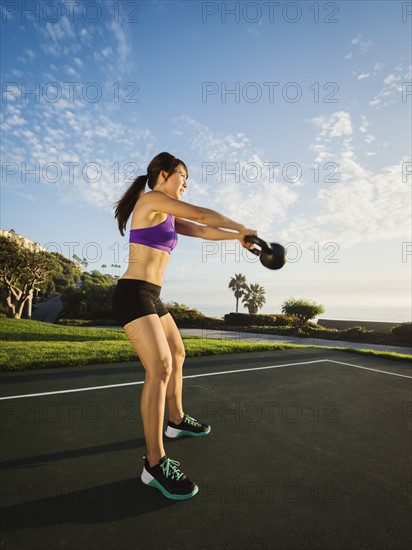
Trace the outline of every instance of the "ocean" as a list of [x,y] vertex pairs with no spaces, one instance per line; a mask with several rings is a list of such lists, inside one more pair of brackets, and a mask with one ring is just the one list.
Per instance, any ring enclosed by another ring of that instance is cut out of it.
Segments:
[[[412,322],[412,307],[397,308],[391,309],[387,309],[377,306],[375,307],[350,307],[344,308],[340,307],[332,308],[327,308],[324,313],[318,318],[326,319],[343,320],[366,321],[395,322],[395,323]],[[235,307],[225,306],[227,307],[215,306],[209,305],[191,305],[207,316],[214,317],[222,317],[226,314],[235,311]],[[258,312],[265,314],[281,313],[280,309],[278,311],[264,307]],[[239,305],[239,313],[247,313],[247,310]]]

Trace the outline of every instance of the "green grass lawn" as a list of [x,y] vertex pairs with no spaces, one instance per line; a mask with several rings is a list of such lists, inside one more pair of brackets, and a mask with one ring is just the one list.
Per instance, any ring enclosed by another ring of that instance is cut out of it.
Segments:
[[[0,330],[2,341],[0,356],[0,371],[9,371],[64,367],[76,367],[89,364],[96,364],[133,361],[138,359],[122,329],[113,329],[64,326],[35,321],[0,318]],[[311,347],[316,346],[276,343],[254,343],[219,339],[213,340],[200,337],[183,337],[187,356],[215,355],[231,353],[238,353]],[[381,357],[404,360],[412,360],[411,355],[365,350],[344,349],[330,346],[326,349],[338,349],[376,355]]]

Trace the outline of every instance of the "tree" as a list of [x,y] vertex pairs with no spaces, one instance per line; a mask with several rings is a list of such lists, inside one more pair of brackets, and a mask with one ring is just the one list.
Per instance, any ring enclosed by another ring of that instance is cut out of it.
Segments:
[[24,246],[24,239],[19,239],[16,237],[8,237],[0,236],[0,282],[4,285],[6,293],[6,306],[11,317],[20,319],[27,301],[32,299],[35,289],[44,289],[51,280],[53,275],[53,271],[58,269],[58,265],[51,254],[35,247],[31,249]]
[[248,308],[249,314],[257,314],[259,308],[260,308],[264,305],[266,301],[265,296],[265,289],[257,283],[256,284],[246,285],[244,295],[242,300],[244,305]]
[[324,313],[324,308],[323,306],[312,301],[301,299],[297,299],[291,298],[291,299],[284,301],[282,305],[282,313],[289,315],[293,315],[297,316],[300,320],[299,326],[302,327],[306,325],[309,320],[320,314]]
[[49,285],[50,288],[59,292],[68,286],[75,285],[80,278],[82,274],[82,269],[78,264],[71,260],[56,252],[51,252],[52,257],[54,258],[59,265],[59,270],[53,273],[53,281]]
[[120,269],[121,267],[121,265],[117,264],[111,264],[111,267],[114,268],[114,272],[113,276],[114,278],[118,278],[120,276],[116,275],[116,269]]
[[104,285],[105,284],[113,285],[116,281],[114,277],[109,274],[102,274],[99,270],[94,270],[90,272],[84,272],[81,277],[82,282],[85,283],[89,282],[92,283],[96,283]]
[[107,284],[103,279],[99,280],[88,276],[81,287],[67,287],[62,294],[63,309],[60,313],[60,318],[75,319],[85,319],[89,320],[96,319],[112,319],[112,300],[115,284]]
[[232,277],[228,286],[229,289],[233,290],[236,300],[236,313],[238,313],[238,304],[239,300],[244,294],[247,287],[246,281],[246,277],[241,274],[235,274],[235,277]]

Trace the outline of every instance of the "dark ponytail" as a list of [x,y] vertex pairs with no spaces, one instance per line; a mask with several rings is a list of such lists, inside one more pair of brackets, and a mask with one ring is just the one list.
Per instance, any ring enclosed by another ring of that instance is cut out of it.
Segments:
[[159,174],[162,170],[168,173],[166,180],[175,172],[180,164],[184,167],[188,176],[188,171],[184,162],[167,152],[163,152],[153,158],[148,167],[146,175],[137,177],[123,195],[120,200],[116,202],[115,215],[121,235],[124,236],[127,223],[137,201],[144,191],[147,181],[150,189],[154,188],[157,182]]
[[124,237],[127,221],[131,214],[138,199],[144,191],[147,179],[147,175],[142,176],[138,176],[116,204],[115,213],[115,217],[118,221],[118,225],[121,235]]

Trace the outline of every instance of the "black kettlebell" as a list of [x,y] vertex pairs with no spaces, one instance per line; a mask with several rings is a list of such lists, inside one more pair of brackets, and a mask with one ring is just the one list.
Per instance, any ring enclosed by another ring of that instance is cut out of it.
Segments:
[[262,249],[260,250],[254,248],[248,250],[259,257],[260,261],[266,268],[274,270],[281,269],[286,262],[286,251],[284,247],[278,243],[270,243],[270,244],[255,236],[247,236],[244,241],[256,244]]

